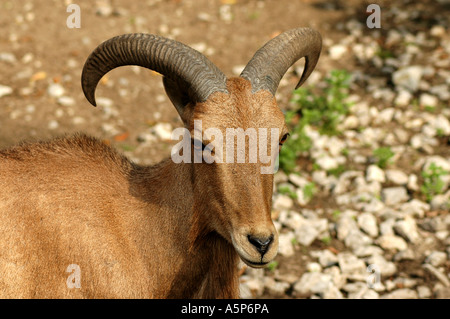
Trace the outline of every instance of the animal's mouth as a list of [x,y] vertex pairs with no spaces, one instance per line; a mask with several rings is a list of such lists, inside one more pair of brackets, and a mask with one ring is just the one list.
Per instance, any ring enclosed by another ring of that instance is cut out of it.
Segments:
[[241,256],[240,256],[243,261],[249,266],[255,268],[262,268],[266,266],[270,262],[261,262],[263,261],[257,262],[251,261]]

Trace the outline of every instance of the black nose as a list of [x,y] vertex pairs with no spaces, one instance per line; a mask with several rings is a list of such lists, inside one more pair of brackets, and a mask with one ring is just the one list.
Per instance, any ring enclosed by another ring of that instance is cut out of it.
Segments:
[[258,237],[250,235],[247,236],[249,241],[258,251],[261,255],[264,255],[268,249],[270,245],[273,240],[273,235],[271,235],[268,237]]

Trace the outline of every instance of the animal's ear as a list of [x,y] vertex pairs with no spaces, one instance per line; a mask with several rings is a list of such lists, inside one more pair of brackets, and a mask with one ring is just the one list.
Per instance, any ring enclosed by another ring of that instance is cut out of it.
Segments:
[[167,95],[176,109],[182,120],[186,123],[185,114],[185,109],[188,104],[193,104],[191,99],[188,93],[188,88],[182,84],[172,80],[165,76],[163,78],[163,84]]

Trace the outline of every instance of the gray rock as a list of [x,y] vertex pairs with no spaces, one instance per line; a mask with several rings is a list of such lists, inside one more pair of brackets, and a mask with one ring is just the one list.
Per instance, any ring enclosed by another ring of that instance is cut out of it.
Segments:
[[309,222],[299,213],[294,211],[288,210],[282,210],[280,213],[278,220],[282,225],[288,227],[294,231],[304,224]]
[[421,228],[429,232],[435,232],[442,231],[446,230],[447,226],[442,217],[440,216],[435,216],[437,217],[433,217],[425,218],[419,225]]
[[436,299],[450,299],[450,288],[438,288],[435,293]]
[[430,35],[436,37],[444,37],[446,35],[446,31],[444,27],[440,25],[434,25],[430,30]]
[[316,164],[320,166],[322,169],[327,171],[330,170],[338,168],[339,164],[338,160],[334,157],[328,156],[329,155],[324,155],[316,159]]
[[59,125],[58,121],[54,120],[50,120],[52,121],[49,121],[48,126],[47,126],[49,130],[54,130],[58,128],[59,126]]
[[271,277],[264,276],[263,279],[264,288],[268,291],[267,292],[277,297],[281,297],[285,295],[285,292],[289,289],[290,285],[290,283],[277,281]]
[[96,3],[96,14],[100,16],[107,17],[113,14],[113,8],[111,5],[110,1],[106,0],[97,0]]
[[311,262],[307,264],[306,268],[308,272],[321,272],[322,270],[322,268],[320,264],[316,262]]
[[304,246],[310,246],[317,237],[318,237],[319,233],[317,230],[308,223],[308,224],[305,223],[295,230],[295,237],[300,244]]
[[427,263],[426,263],[421,266],[425,269],[431,274],[437,278],[445,287],[450,287],[450,281],[448,277],[438,269],[432,265]]
[[14,54],[9,52],[1,52],[0,55],[0,62],[6,62],[12,64],[13,64],[18,61],[17,60]]
[[71,106],[75,105],[75,101],[72,97],[66,96],[62,96],[58,98],[57,103],[63,106]]
[[[298,296],[308,297],[314,294],[318,294],[324,296],[322,297],[333,295],[339,295],[336,286],[333,284],[331,275],[315,272],[310,273],[308,272],[303,274],[301,278],[293,287],[294,293]],[[342,298],[342,294],[341,296],[336,296]]]
[[398,277],[394,279],[393,283],[394,283],[396,287],[409,288],[415,288],[413,287],[417,286],[418,280],[411,278]]
[[399,170],[396,170],[390,169],[385,171],[387,181],[391,182],[397,185],[406,185],[408,182],[408,175],[403,172]]
[[343,252],[338,254],[338,263],[342,273],[343,274],[356,280],[363,281],[366,279],[367,275],[366,269],[366,265],[363,260],[357,258],[354,254],[347,252]]
[[352,229],[347,236],[344,241],[344,242],[346,246],[354,251],[355,250],[365,246],[371,245],[373,242],[371,238],[363,233],[358,229]]
[[52,97],[58,98],[64,95],[65,91],[65,90],[61,84],[57,83],[53,83],[49,85],[47,90],[48,94]]
[[402,144],[406,144],[409,140],[409,135],[408,131],[405,130],[401,128],[395,128],[394,130],[394,134],[397,140]]
[[420,96],[419,101],[420,105],[425,106],[429,106],[433,107],[437,106],[437,105],[439,101],[437,97],[433,95],[431,95],[427,93],[422,93]]
[[436,85],[430,88],[429,92],[439,97],[440,100],[447,101],[450,99],[450,93],[447,85],[443,84],[441,85]]
[[343,128],[345,129],[349,129],[349,130],[358,128],[359,124],[359,118],[354,115],[350,115],[345,118],[343,123],[342,124]]
[[379,294],[374,290],[369,288],[366,283],[360,282],[357,282],[353,283],[349,283],[344,286],[342,289],[348,293],[348,299],[377,299],[379,298]]
[[388,277],[393,275],[397,272],[397,268],[396,265],[392,262],[388,261],[381,255],[376,255],[370,256],[367,260],[367,262],[372,265],[375,265],[380,272],[381,276],[386,277]]
[[288,177],[289,181],[296,186],[302,188],[308,184],[310,183],[307,179],[297,174],[290,174]]
[[97,105],[103,108],[111,108],[114,104],[113,100],[105,97],[100,97],[96,98]]
[[349,191],[350,189],[351,184],[352,180],[356,178],[356,177],[363,176],[363,173],[360,171],[347,171],[341,174],[335,187],[332,192],[337,195],[345,193]]
[[159,139],[167,141],[171,140],[172,132],[172,125],[169,123],[159,123],[157,124],[151,128],[152,133],[154,133]]
[[323,250],[313,251],[310,253],[312,257],[317,258],[321,266],[325,268],[334,265],[338,263],[338,259],[336,255],[330,251],[326,249],[327,250]]
[[383,202],[387,205],[395,205],[407,201],[409,198],[405,187],[392,187],[388,188],[384,188],[381,193],[382,195]]
[[322,297],[324,299],[343,299],[344,297],[340,290],[334,285],[329,285],[327,289],[323,292]]
[[408,249],[401,251],[395,254],[393,260],[397,262],[399,261],[408,260],[414,260],[416,259],[416,255],[412,249],[408,248]]
[[292,242],[296,236],[291,232],[288,233],[285,233],[279,234],[279,241],[278,252],[280,255],[288,257],[294,255],[294,248]]
[[432,293],[430,289],[426,286],[418,286],[417,288],[418,296],[420,299],[424,299],[429,298],[432,296]]
[[396,222],[394,218],[389,218],[381,223],[380,226],[380,233],[383,235],[394,235],[394,231],[393,227],[395,223]]
[[415,149],[422,149],[427,153],[431,155],[434,151],[433,147],[437,146],[439,143],[434,137],[430,137],[423,134],[416,134],[411,138],[410,142],[411,146]]
[[356,205],[363,211],[373,213],[380,213],[385,207],[384,203],[379,200],[378,198],[374,197],[372,197],[368,203],[364,202],[363,203]]
[[148,132],[141,132],[143,133],[139,133],[139,134],[137,137],[137,141],[141,143],[148,143],[157,142],[157,138],[152,134]]
[[430,210],[430,205],[417,199],[412,199],[412,200],[408,202],[401,205],[400,208],[401,211],[411,216],[422,218],[424,217],[425,213],[426,212]]
[[438,267],[442,265],[446,262],[447,258],[447,254],[445,252],[437,251],[433,251],[426,257],[425,262],[426,263],[430,264],[435,267]]
[[389,107],[391,108],[386,108],[380,111],[376,119],[375,123],[390,123],[392,120],[395,112],[395,108]]
[[394,83],[397,87],[409,90],[411,92],[415,92],[419,87],[420,81],[422,77],[423,71],[422,67],[417,65],[409,66],[402,68],[398,70],[393,73],[392,79]]
[[[358,195],[364,195],[364,193],[368,193],[370,197],[379,196],[382,186],[381,188],[381,183],[377,181],[372,181],[368,182],[367,183],[365,179],[361,177],[362,178],[357,177],[354,182],[356,186],[356,189],[358,193]],[[366,201],[368,200],[363,200]]]
[[0,98],[4,96],[12,94],[13,90],[11,87],[3,85],[0,85]]
[[256,296],[260,296],[263,293],[264,289],[264,283],[262,279],[253,276],[243,275],[240,279],[240,292],[241,298],[255,298]]
[[445,210],[443,211],[450,209],[450,191],[446,192],[448,193],[443,194],[439,194],[434,196],[431,201],[430,204],[432,210]]
[[387,294],[381,296],[382,299],[418,299],[418,295],[416,291],[411,289],[405,288],[403,289],[401,289],[395,290]]
[[357,247],[356,246],[353,250],[353,253],[358,257],[367,257],[375,255],[382,255],[384,252],[381,248],[376,246],[371,245],[365,246],[366,245],[361,245]]
[[348,49],[346,45],[341,44],[337,44],[332,46],[329,48],[329,55],[331,59],[336,60],[340,60],[344,55],[348,53]]
[[358,224],[361,229],[362,230],[366,233],[372,237],[374,237],[378,236],[378,228],[377,221],[374,215],[370,213],[364,213],[360,215],[359,215],[357,219]]
[[383,235],[379,237],[378,236],[377,242],[383,249],[388,250],[398,250],[400,251],[405,250],[409,247],[408,246],[405,240],[402,238],[398,236],[392,235]]
[[400,106],[407,106],[410,102],[413,97],[413,96],[408,90],[404,89],[400,89],[397,96],[394,101],[394,104]]
[[337,266],[330,266],[332,267],[325,268],[323,271],[324,274],[328,274],[332,277],[332,281],[335,286],[339,289],[340,289],[344,286],[347,281],[347,276],[342,274],[339,267]]
[[362,290],[367,290],[367,284],[363,282],[351,282],[353,283],[348,283],[343,286],[342,289],[344,291],[348,293],[353,293],[358,292]]
[[337,234],[337,238],[342,241],[347,237],[351,230],[358,230],[358,227],[356,222],[352,215],[351,210],[350,212],[346,212],[342,213],[336,225]]
[[275,198],[273,202],[273,209],[278,210],[290,209],[292,208],[294,203],[292,199],[289,196],[281,194],[279,194],[275,196]]
[[418,179],[417,175],[413,174],[411,174],[408,176],[408,180],[407,187],[409,190],[417,191],[419,190]]
[[288,182],[288,177],[284,172],[283,170],[278,170],[274,175],[274,183],[276,184]]
[[394,225],[393,229],[394,227],[395,232],[408,241],[414,244],[418,244],[421,240],[421,236],[419,234],[417,229],[417,225],[415,221],[412,217],[406,216],[404,220],[397,221]]

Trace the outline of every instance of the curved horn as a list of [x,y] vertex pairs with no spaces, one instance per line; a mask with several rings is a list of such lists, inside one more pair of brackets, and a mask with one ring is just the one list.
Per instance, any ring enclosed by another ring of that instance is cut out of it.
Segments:
[[297,88],[302,85],[313,71],[318,61],[321,51],[322,43],[320,34],[315,30],[308,28],[298,28],[284,32],[266,43],[263,47],[258,50],[242,72],[240,76],[250,81],[252,85],[252,91],[255,92],[262,89],[269,90],[274,96],[280,81],[290,66],[292,66],[299,58],[305,57],[305,67],[301,78],[296,87]]
[[211,93],[218,91],[228,93],[226,86],[226,77],[216,66],[201,53],[177,41],[150,34],[135,33],[122,35],[109,39],[98,46],[91,54],[86,61],[82,73],[82,89],[89,102],[95,106],[95,89],[100,79],[108,72],[116,67],[128,65],[138,65],[155,71],[186,88],[190,97],[199,102],[205,101]]

